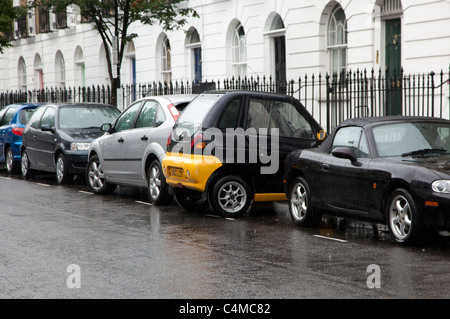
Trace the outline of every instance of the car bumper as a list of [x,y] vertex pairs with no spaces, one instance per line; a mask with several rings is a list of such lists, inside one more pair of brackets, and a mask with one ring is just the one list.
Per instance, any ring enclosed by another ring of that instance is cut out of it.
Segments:
[[88,151],[69,151],[65,153],[66,164],[68,169],[68,173],[76,175],[84,174],[88,161]]
[[205,191],[207,182],[209,178],[216,170],[222,166],[221,160],[214,156],[206,156],[194,154],[173,154],[168,151],[162,163],[162,168],[167,184],[173,187],[183,187],[201,192]]
[[415,190],[416,196],[418,200],[417,204],[421,206],[423,214],[423,220],[426,226],[434,228],[441,230],[450,230],[450,194],[441,194],[431,191],[421,189],[419,190]]

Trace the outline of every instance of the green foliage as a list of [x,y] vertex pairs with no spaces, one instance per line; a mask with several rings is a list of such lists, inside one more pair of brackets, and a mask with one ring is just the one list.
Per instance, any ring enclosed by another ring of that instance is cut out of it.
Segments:
[[0,0],[0,53],[4,53],[4,48],[12,46],[10,40],[7,35],[13,33],[14,31],[13,23],[15,19],[17,19],[20,15],[25,13],[27,9],[21,8],[13,8],[13,0]]

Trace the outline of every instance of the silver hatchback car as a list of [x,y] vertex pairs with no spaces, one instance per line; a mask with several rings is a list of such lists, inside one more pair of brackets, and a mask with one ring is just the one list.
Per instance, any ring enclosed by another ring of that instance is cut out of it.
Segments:
[[100,194],[112,193],[118,185],[147,187],[150,201],[154,204],[167,204],[172,198],[170,188],[166,183],[161,168],[161,163],[165,155],[168,136],[177,118],[187,104],[197,96],[195,95],[167,95],[162,96],[142,98],[129,106],[116,120],[113,124],[104,124],[101,129],[106,132],[103,136],[93,141],[90,148],[88,164],[86,168],[86,178],[88,187],[93,193]]

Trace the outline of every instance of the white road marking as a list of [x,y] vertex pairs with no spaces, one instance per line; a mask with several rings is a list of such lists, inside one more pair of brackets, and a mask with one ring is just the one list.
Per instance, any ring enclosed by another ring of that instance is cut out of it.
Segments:
[[330,237],[319,235],[312,235],[315,237],[322,238],[335,241],[344,243],[348,242],[348,241],[340,239]]
[[153,206],[153,204],[151,203],[139,201],[134,201],[137,203],[146,205],[151,206]]

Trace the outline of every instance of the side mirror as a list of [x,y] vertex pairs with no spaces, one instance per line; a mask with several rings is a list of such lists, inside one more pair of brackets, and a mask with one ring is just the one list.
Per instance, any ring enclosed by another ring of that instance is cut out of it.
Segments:
[[45,124],[43,125],[42,125],[40,129],[42,130],[40,131],[47,131],[53,133],[55,132],[54,128],[53,128],[49,125]]
[[100,129],[101,129],[101,131],[107,132],[109,133],[111,131],[112,127],[113,126],[109,123],[106,123],[102,125]]
[[332,151],[332,155],[338,158],[347,159],[351,161],[352,163],[357,161],[357,159],[355,155],[353,154],[352,150],[348,147],[337,147]]

